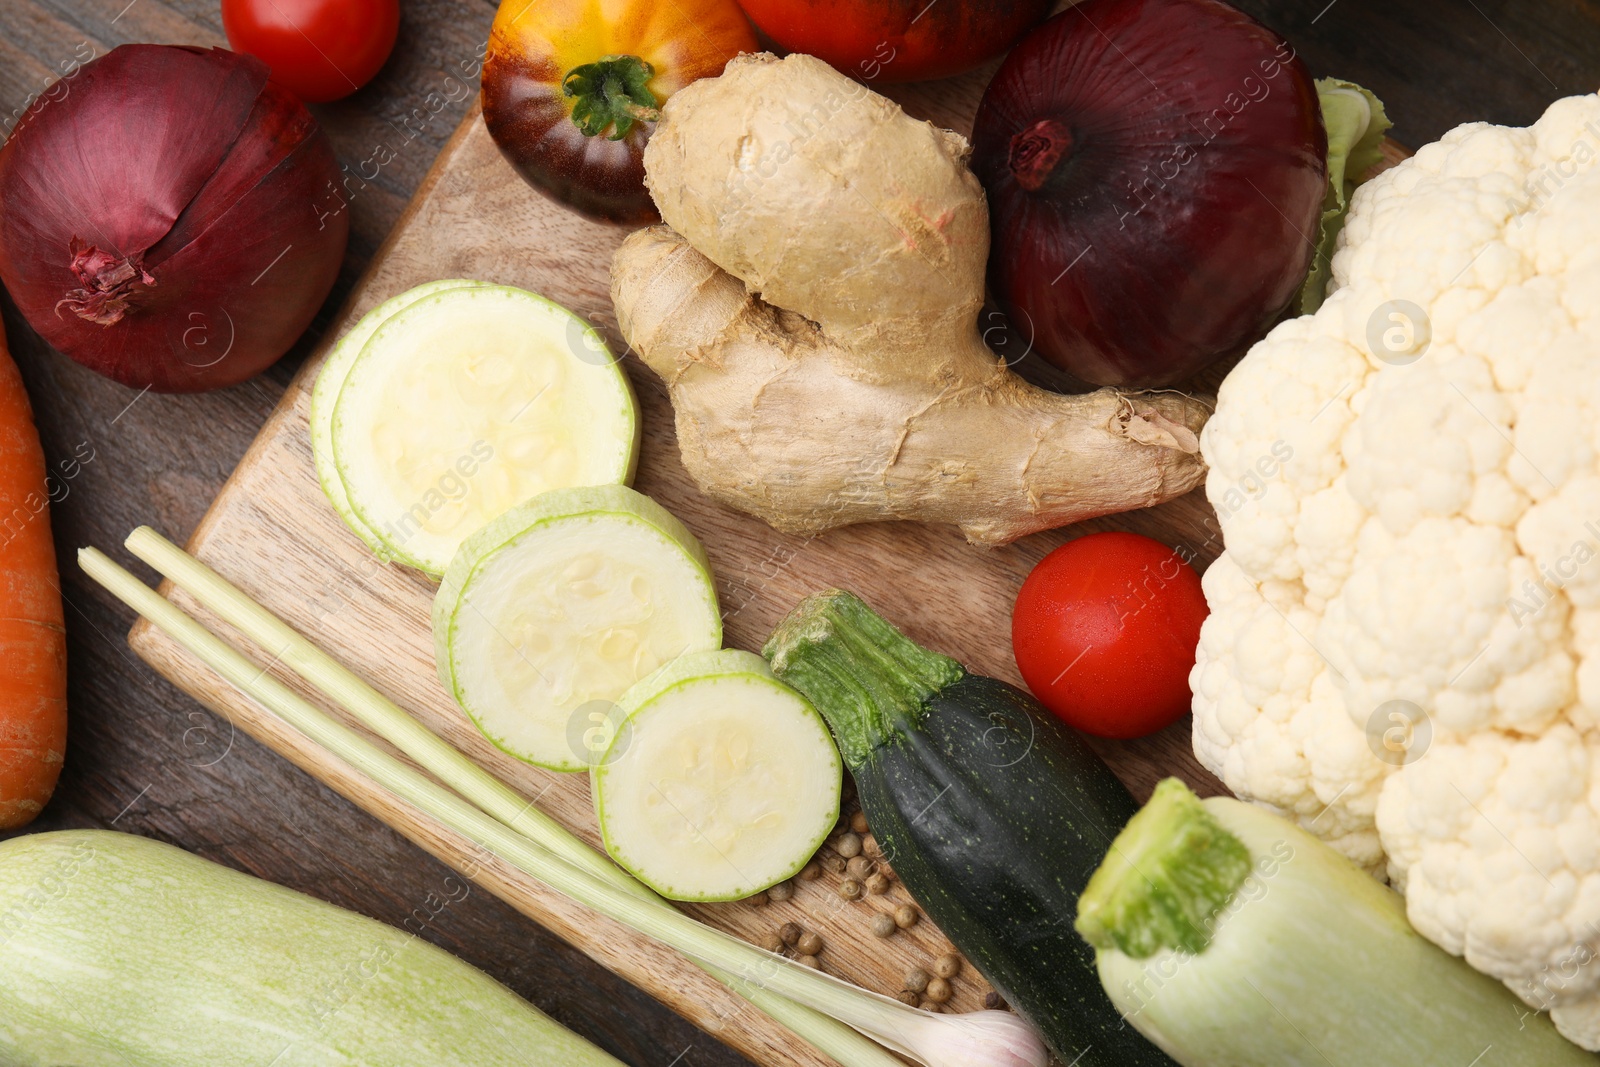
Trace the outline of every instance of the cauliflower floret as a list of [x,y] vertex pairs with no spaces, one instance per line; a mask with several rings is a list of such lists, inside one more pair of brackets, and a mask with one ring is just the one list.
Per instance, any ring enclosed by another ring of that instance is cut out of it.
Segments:
[[1600,166],[1600,96],[1558,101],[1533,128],[1467,124],[1357,190],[1335,255],[1329,297],[1316,314],[1283,323],[1256,345],[1225,382],[1202,442],[1226,550],[1203,579],[1211,613],[1202,631],[1193,677],[1196,755],[1239,795],[1280,811],[1403,890],[1418,931],[1508,985],[1585,1048],[1600,1048]]
[[1278,607],[1225,554],[1205,572],[1203,584],[1212,613],[1203,631],[1191,680],[1197,702],[1206,701],[1213,713],[1195,719],[1194,746],[1199,759],[1239,794],[1266,805],[1329,840],[1342,840],[1345,853],[1372,869],[1382,862],[1382,854],[1370,821],[1383,774],[1369,763],[1365,734],[1352,723],[1319,655],[1304,635],[1317,622],[1314,614],[1299,606]]
[[[1353,500],[1395,534],[1402,534],[1425,516],[1460,515],[1472,500],[1477,483],[1486,474],[1503,470],[1511,446],[1507,430],[1513,413],[1504,397],[1497,393],[1480,361],[1451,357],[1436,347],[1428,359],[1400,374],[1374,376],[1361,418],[1353,425],[1346,452],[1349,469],[1347,488]],[[1427,478],[1417,478],[1417,470],[1427,470]]]
[[1600,967],[1594,966],[1600,923],[1600,748],[1564,723],[1535,738],[1486,731],[1458,743],[1441,744],[1384,788],[1377,812],[1378,828],[1394,869],[1403,875],[1409,916],[1418,931],[1485,972],[1499,976],[1531,1007],[1549,1011],[1564,1034],[1585,1045],[1600,1043]]

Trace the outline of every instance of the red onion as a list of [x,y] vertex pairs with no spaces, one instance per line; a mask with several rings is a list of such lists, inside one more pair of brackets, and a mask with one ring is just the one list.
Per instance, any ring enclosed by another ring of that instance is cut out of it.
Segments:
[[1045,358],[1084,380],[1099,385],[1154,386],[1180,381],[1257,336],[1287,306],[1308,272],[1327,184],[1326,137],[1313,80],[1284,39],[1220,0],[1086,0],[1048,21],[1014,49],[985,92],[975,123],[973,168],[989,194],[993,233],[989,278],[995,297]]
[[348,236],[348,218],[337,187],[338,171],[330,143],[301,103],[271,82],[262,62],[221,49],[126,44],[80,69],[67,96],[35,107],[0,151],[0,277],[31,326],[66,356],[130,386],[165,392],[193,392],[230,385],[251,377],[279,359],[307,327],[336,280]]

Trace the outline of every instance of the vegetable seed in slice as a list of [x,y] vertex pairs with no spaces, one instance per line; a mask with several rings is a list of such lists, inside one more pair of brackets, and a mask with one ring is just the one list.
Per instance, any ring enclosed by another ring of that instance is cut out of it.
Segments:
[[592,773],[596,807],[607,850],[619,864],[666,897],[679,900],[728,900],[748,897],[796,874],[814,855],[838,818],[842,763],[824,721],[807,700],[779,681],[759,655],[730,650],[690,654],[670,663],[630,689],[618,702],[625,719]]
[[436,577],[444,572],[461,543],[484,524],[518,504],[551,489],[628,482],[634,472],[640,429],[636,402],[625,377],[588,323],[542,297],[509,286],[448,289],[411,303],[380,325],[353,364],[333,412],[333,453],[353,511],[396,559]]
[[717,649],[721,642],[721,620],[708,560],[692,533],[654,501],[622,485],[553,490],[505,513],[466,540],[450,566],[434,602],[433,621],[438,671],[444,684],[490,741],[516,757],[557,770],[584,770],[620,718],[614,702],[637,681],[685,653]]
[[332,506],[348,526],[375,552],[385,552],[384,544],[351,509],[345,487],[335,464],[332,434],[334,407],[351,368],[365,346],[381,325],[398,311],[424,297],[450,289],[473,287],[486,284],[467,280],[449,279],[424,284],[390,298],[368,312],[339,340],[324,361],[313,388],[310,403],[310,438],[319,481]]

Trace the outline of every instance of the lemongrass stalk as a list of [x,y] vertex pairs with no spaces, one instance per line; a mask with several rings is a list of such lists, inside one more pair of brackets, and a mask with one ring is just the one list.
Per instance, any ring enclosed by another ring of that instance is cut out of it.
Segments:
[[644,897],[656,895],[578,837],[428,728],[213,570],[146,525],[136,529],[124,542],[131,553],[180,587],[372,730],[486,813],[520,831],[570,863]]
[[558,858],[326,715],[219,639],[97,550],[84,548],[79,555],[80,565],[96,580],[183,645],[225,679],[374,782],[534,878],[606,916],[674,948],[693,959],[740,975],[738,979],[825,1013],[933,1067],[993,1064],[1009,1067],[1043,1067],[1048,1057],[1040,1040],[1019,1020],[1005,1012],[982,1012],[967,1016],[933,1016],[795,963],[699,923],[659,900],[644,898]]
[[[523,834],[563,860],[636,895],[665,905],[653,892],[436,734],[213,570],[149,527],[138,527],[124,542],[131,552],[191,595],[363,723],[487,814]],[[866,1067],[889,1067],[899,1063],[872,1042],[832,1018],[710,966],[706,971],[752,1004],[841,1063]]]

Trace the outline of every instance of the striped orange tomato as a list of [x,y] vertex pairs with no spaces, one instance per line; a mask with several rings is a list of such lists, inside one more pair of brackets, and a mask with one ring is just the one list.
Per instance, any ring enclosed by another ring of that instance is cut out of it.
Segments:
[[485,124],[506,157],[532,185],[554,198],[595,217],[634,225],[655,220],[657,214],[644,185],[642,153],[662,104],[676,91],[697,79],[720,74],[729,58],[758,48],[751,24],[733,0],[503,0],[493,23],[482,79]]

